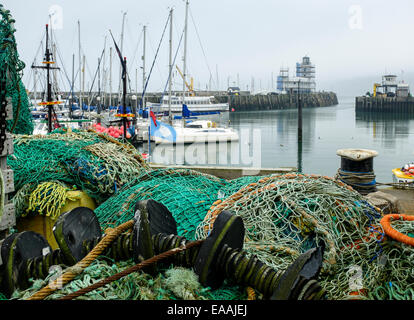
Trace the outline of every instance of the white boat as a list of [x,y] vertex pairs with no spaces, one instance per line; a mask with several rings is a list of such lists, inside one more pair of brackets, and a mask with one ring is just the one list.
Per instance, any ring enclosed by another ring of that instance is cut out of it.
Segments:
[[[175,141],[151,135],[151,141],[157,144],[183,144],[200,143],[223,142],[239,141],[239,135],[237,131],[231,128],[217,127],[216,123],[210,120],[197,120],[183,126],[181,121],[177,121],[173,123],[173,128],[175,131],[176,137]],[[144,134],[144,140],[148,140],[148,130],[142,134]]]
[[[188,108],[192,112],[222,112],[229,111],[229,103],[214,103],[214,96],[186,96],[184,99],[184,103]],[[169,101],[169,96],[164,96],[161,103],[147,103],[151,108],[154,112],[167,112],[170,110]],[[183,107],[183,97],[179,96],[171,95],[171,113],[182,113]]]
[[410,163],[405,165],[401,168],[396,168],[392,169],[392,173],[393,181],[396,185],[394,186],[398,188],[398,185],[404,187],[409,187],[407,186],[413,187],[414,185],[414,163]]

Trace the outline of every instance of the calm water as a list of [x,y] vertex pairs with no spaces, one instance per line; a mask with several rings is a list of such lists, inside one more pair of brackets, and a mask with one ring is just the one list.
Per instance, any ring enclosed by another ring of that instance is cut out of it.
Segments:
[[404,115],[356,114],[354,103],[354,97],[340,97],[338,106],[307,109],[303,109],[303,141],[301,154],[297,141],[297,110],[285,110],[231,113],[223,115],[216,119],[221,125],[227,125],[239,131],[241,139],[239,143],[216,144],[207,146],[192,145],[181,148],[160,146],[153,156],[153,161],[168,164],[213,165],[272,168],[279,167],[301,167],[304,173],[334,176],[340,165],[340,157],[335,154],[338,149],[349,148],[360,148],[376,150],[379,154],[374,160],[374,169],[378,182],[386,183],[392,181],[391,169],[402,166],[406,163],[414,160],[414,116],[408,117]]

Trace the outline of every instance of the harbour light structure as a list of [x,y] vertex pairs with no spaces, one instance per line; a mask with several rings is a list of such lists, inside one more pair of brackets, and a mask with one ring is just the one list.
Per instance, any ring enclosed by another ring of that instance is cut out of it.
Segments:
[[289,69],[284,67],[280,68],[280,73],[277,79],[277,88],[279,92],[284,93],[297,93],[298,91],[301,93],[308,93],[315,92],[316,88],[315,75],[315,65],[311,63],[309,56],[304,56],[301,62],[296,63],[296,73],[295,77],[289,77]]

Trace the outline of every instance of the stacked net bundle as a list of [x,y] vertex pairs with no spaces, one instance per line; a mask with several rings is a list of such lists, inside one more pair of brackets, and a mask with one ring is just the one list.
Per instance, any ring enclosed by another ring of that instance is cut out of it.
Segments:
[[102,228],[114,227],[134,218],[134,207],[137,202],[141,200],[152,199],[160,202],[167,207],[172,214],[177,224],[178,234],[185,237],[190,240],[194,239],[194,235],[196,227],[204,218],[209,208],[217,199],[219,190],[226,184],[225,180],[209,175],[192,170],[184,169],[160,169],[143,173],[132,181],[116,194],[99,206],[95,211]]
[[15,135],[14,140],[14,154],[8,157],[8,163],[14,171],[14,181],[16,190],[33,188],[44,182],[58,181],[69,186],[75,186],[86,193],[100,203],[108,198],[124,185],[148,169],[141,156],[132,146],[115,141],[108,137],[90,132],[80,132],[57,133],[44,136]]
[[224,210],[230,210],[243,218],[246,230],[244,249],[277,270],[285,270],[300,254],[313,247],[325,246],[323,266],[319,280],[326,291],[328,299],[344,299],[355,289],[350,284],[353,270],[362,270],[363,278],[362,284],[364,288],[371,289],[383,282],[384,269],[380,263],[383,251],[382,241],[384,237],[382,227],[378,224],[380,215],[377,209],[371,206],[361,195],[344,184],[330,178],[312,175],[286,174],[266,177],[246,186],[227,198],[214,204],[196,230],[196,239],[205,238],[211,229],[215,218]]
[[7,128],[10,132],[22,134],[31,134],[33,130],[32,116],[30,110],[30,103],[28,99],[26,90],[21,80],[23,70],[25,66],[24,62],[19,59],[16,41],[14,34],[16,30],[14,27],[14,21],[11,17],[9,10],[5,10],[1,4],[0,7],[0,13],[1,17],[0,26],[0,37],[1,41],[0,60],[1,72],[0,76],[2,79],[6,78],[6,97],[10,98],[13,108],[13,120],[9,120],[7,123]]

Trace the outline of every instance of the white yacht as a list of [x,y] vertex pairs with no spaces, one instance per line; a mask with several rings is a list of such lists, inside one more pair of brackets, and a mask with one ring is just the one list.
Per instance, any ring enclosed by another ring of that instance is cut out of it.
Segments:
[[[186,96],[184,99],[184,104],[186,105],[190,112],[198,113],[199,112],[220,112],[229,111],[229,103],[214,103],[214,96]],[[163,96],[162,103],[147,103],[147,106],[150,106],[152,111],[157,112],[169,112],[169,96]],[[171,113],[182,113],[183,107],[183,97],[181,96],[171,95]]]
[[[173,123],[173,127],[176,137],[175,141],[157,136],[158,135],[151,135],[151,142],[158,144],[171,144],[175,143],[178,144],[182,143],[186,144],[197,143],[222,142],[230,142],[239,140],[239,135],[237,131],[231,128],[217,127],[216,123],[210,120],[197,120],[189,123],[184,126],[182,121],[176,121]],[[143,132],[144,141],[148,139],[148,131]]]

